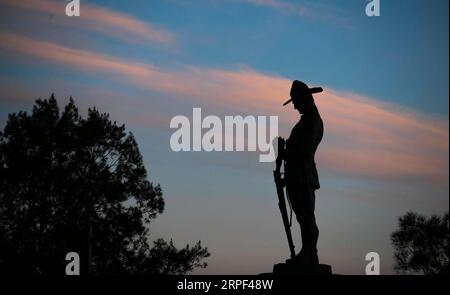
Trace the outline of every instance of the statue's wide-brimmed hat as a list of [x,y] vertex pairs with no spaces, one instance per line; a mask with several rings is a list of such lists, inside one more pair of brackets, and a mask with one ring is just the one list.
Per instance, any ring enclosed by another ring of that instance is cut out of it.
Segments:
[[310,94],[319,93],[323,91],[323,87],[314,87],[310,88],[304,83],[300,81],[296,80],[294,81],[293,81],[290,93],[291,97],[288,101],[287,101],[282,105],[284,106],[291,102],[293,97],[297,96],[301,96],[305,94]]

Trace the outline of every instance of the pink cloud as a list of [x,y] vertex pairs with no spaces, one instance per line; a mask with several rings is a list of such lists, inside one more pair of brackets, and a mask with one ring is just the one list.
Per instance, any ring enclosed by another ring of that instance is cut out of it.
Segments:
[[[124,13],[117,12],[101,7],[81,2],[80,16],[75,18],[70,18],[65,16],[65,8],[66,2],[62,1],[57,2],[48,0],[5,0],[1,3],[18,9],[30,12],[34,15],[39,14],[48,14],[54,16],[56,21],[51,24],[81,28],[117,38],[134,42],[145,43],[149,42],[167,45],[175,43],[175,34],[147,23]],[[47,18],[40,18],[39,21],[45,21]]]
[[[390,178],[402,178],[407,177],[422,178],[447,185],[449,165],[448,151],[449,145],[448,118],[436,118],[391,104],[381,103],[373,99],[352,93],[343,93],[326,88],[324,93],[315,97],[325,123],[325,139],[318,152],[318,164],[331,171],[348,174]],[[298,119],[298,114],[290,107],[281,106],[289,92],[291,81],[285,78],[261,73],[248,69],[232,71],[195,67],[187,67],[179,69],[170,69],[158,68],[151,65],[121,60],[110,56],[93,52],[68,48],[52,43],[39,41],[0,31],[0,47],[16,53],[35,57],[77,70],[95,74],[102,73],[112,78],[146,89],[172,95],[175,99],[192,101],[193,106],[205,106],[214,107],[221,112],[275,115],[279,115],[282,128],[286,136],[289,127]]]

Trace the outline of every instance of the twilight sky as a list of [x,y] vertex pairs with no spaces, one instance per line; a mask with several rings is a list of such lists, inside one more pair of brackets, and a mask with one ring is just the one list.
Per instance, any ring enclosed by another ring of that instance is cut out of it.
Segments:
[[[325,124],[325,134],[316,156],[322,187],[317,193],[317,218],[320,231],[319,250],[321,262],[331,264],[335,273],[364,274],[366,252],[376,251],[381,255],[381,273],[393,274],[390,234],[396,227],[397,217],[410,210],[429,215],[443,213],[449,209],[449,77],[448,0],[381,0],[381,16],[369,18],[365,14],[366,0],[291,1],[287,0],[169,0],[101,1],[81,0],[81,17],[66,17],[64,0],[0,0],[0,128],[4,126],[8,113],[31,109],[34,100],[55,93],[61,108],[72,95],[84,114],[88,107],[96,106],[135,134],[151,180],[162,185],[167,210],[151,224],[151,238],[173,238],[177,247],[200,240],[210,249],[209,267],[194,274],[253,274],[271,271],[273,264],[281,262],[289,253],[278,208],[275,188],[272,177],[273,163],[259,163],[257,152],[172,152],[169,145],[171,118],[177,115],[192,116],[192,108],[201,107],[204,115],[254,115],[279,116],[279,133],[286,138],[299,117],[292,105],[283,108],[282,104],[289,95],[291,80],[298,79],[326,90],[315,98]],[[293,224],[296,248],[301,246],[298,225]]]

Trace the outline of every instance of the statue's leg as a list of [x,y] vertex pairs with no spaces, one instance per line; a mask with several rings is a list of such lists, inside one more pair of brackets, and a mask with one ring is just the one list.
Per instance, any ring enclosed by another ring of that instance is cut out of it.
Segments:
[[291,185],[293,184],[287,186],[289,197],[298,222],[300,225],[302,241],[302,249],[299,255],[302,260],[307,260],[307,262],[318,263],[317,252],[317,244],[319,233],[315,218],[314,209],[315,211],[315,193],[313,188],[302,185]]

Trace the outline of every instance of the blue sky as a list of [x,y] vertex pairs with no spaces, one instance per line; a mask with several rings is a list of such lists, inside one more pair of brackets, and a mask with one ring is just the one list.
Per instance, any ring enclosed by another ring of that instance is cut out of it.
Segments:
[[[322,186],[317,195],[317,217],[321,233],[319,244],[321,261],[332,265],[336,273],[363,274],[365,253],[373,251],[380,253],[383,273],[392,273],[392,250],[388,235],[395,229],[397,217],[409,210],[427,214],[440,214],[448,209],[448,64],[448,0],[422,1],[381,0],[381,16],[369,18],[365,14],[366,1],[209,0],[201,1],[81,1],[81,17],[69,18],[63,14],[65,2],[60,0],[18,1],[4,0],[0,2],[0,110],[0,125],[4,125],[8,113],[23,109],[30,110],[35,99],[55,93],[62,107],[71,95],[84,112],[91,106],[96,106],[119,122],[124,122],[137,138],[151,180],[162,184],[167,209],[151,226],[152,237],[173,238],[177,246],[200,239],[211,251],[208,268],[194,273],[229,274],[251,274],[269,271],[288,254],[272,178],[272,163],[262,164],[255,153],[186,152],[174,153],[169,146],[171,117],[181,114],[191,117],[193,107],[201,107],[205,114],[224,115],[280,115],[280,134],[286,137],[298,118],[294,110],[280,106],[288,96],[291,80],[296,79],[325,88],[325,94],[315,97],[325,123],[325,137],[319,148],[317,159]],[[300,248],[299,227],[294,225],[295,244]]]
[[[448,1],[382,1],[381,17],[370,18],[365,15],[365,2],[356,0],[348,1],[290,1],[314,8],[314,14],[320,15],[320,9],[323,5],[337,17],[338,21],[309,18],[303,19],[293,13],[280,11],[266,6],[257,7],[253,4],[238,0],[226,1],[212,1],[137,1],[132,5],[115,1],[98,1],[102,5],[131,14],[141,19],[147,19],[172,31],[179,32],[182,50],[175,63],[181,62],[212,67],[229,68],[242,64],[261,71],[295,78],[299,75],[308,80],[320,82],[337,89],[350,90],[390,101],[395,97],[395,102],[443,115],[448,115],[448,29]],[[172,64],[173,60],[164,51],[151,55],[156,63]],[[123,48],[123,54],[128,54],[128,48]],[[145,56],[147,51],[143,49],[140,53]]]

